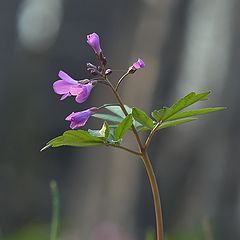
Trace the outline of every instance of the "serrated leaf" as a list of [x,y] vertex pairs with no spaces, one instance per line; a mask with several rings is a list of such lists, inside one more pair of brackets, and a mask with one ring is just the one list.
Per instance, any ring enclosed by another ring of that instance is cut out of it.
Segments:
[[151,114],[154,119],[159,122],[161,121],[167,109],[165,106],[164,108],[163,108],[159,110],[154,110]]
[[164,121],[165,121],[172,116],[183,109],[199,101],[206,100],[208,95],[210,94],[210,91],[202,93],[198,94],[197,94],[194,92],[189,93],[189,94],[184,97],[180,99],[174,104],[169,108],[166,111],[162,119]]
[[191,110],[177,113],[172,116],[168,118],[168,121],[189,117],[200,115],[206,114],[217,111],[227,109],[223,107],[215,107],[213,108],[207,108]]
[[114,139],[117,141],[122,138],[125,133],[130,129],[133,121],[132,116],[130,113],[117,127],[114,132]]
[[107,121],[114,122],[118,123],[122,121],[123,117],[122,119],[121,117],[109,114],[103,114],[97,113],[91,116],[93,117]]
[[[105,108],[118,116],[122,117],[120,118],[125,118],[125,115],[120,106],[116,105],[117,106],[106,106]],[[131,108],[126,105],[124,105],[125,108],[128,114],[131,114],[132,110]]]
[[185,123],[192,121],[197,120],[197,118],[185,118],[176,120],[170,121],[168,121],[163,123],[159,126],[158,130],[169,127],[174,126],[175,126]]
[[70,146],[80,147],[91,146],[100,145],[104,143],[104,140],[101,138],[95,137],[88,133],[88,132],[81,130],[69,130],[65,132],[64,131],[63,135],[57,137],[49,141],[46,145],[42,150],[46,149],[46,148],[51,146],[51,147]]
[[148,117],[146,113],[138,108],[133,108],[132,111],[133,118],[138,122],[144,126],[145,126],[150,129],[152,129],[154,125],[153,122],[153,120],[149,117]]

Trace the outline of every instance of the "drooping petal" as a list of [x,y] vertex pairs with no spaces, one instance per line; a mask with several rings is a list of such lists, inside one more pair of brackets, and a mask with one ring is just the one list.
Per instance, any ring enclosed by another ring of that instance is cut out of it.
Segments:
[[72,85],[70,88],[69,92],[70,92],[72,96],[76,96],[80,94],[82,94],[83,90],[84,92],[84,87],[83,86],[85,85],[81,84],[78,84],[80,85]]
[[77,101],[75,102],[81,103],[85,102],[89,96],[93,87],[92,83],[88,83],[88,84],[83,85],[82,89],[83,91],[77,95],[75,99]]
[[72,121],[70,124],[70,128],[74,130],[82,127],[83,126],[85,126],[76,122]]
[[102,51],[100,45],[100,39],[97,33],[94,33],[87,35],[87,43],[92,47],[95,52],[95,53],[99,55],[101,52]]
[[64,94],[69,93],[70,89],[72,85],[67,82],[66,82],[62,80],[57,80],[59,81],[55,81],[53,84],[53,88],[55,93],[60,94]]
[[69,93],[67,93],[63,95],[62,96],[60,99],[61,100],[63,100],[72,95]]
[[80,112],[73,112],[68,116],[64,120],[71,121],[70,128],[73,129],[77,129],[85,125],[90,116],[96,112],[98,108],[94,107]]
[[71,84],[78,84],[78,82],[68,75],[68,74],[61,70],[60,72],[59,70],[58,76],[64,81]]
[[70,121],[71,121],[72,118],[75,114],[75,112],[73,112],[65,118],[65,120]]

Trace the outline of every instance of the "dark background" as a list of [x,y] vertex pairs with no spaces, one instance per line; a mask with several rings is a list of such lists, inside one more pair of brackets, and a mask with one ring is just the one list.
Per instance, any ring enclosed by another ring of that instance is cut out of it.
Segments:
[[[29,239],[48,239],[49,225],[51,217],[51,202],[49,184],[50,179],[56,179],[60,187],[62,220],[61,239],[89,239],[100,240],[143,239],[147,229],[154,227],[153,204],[146,174],[140,160],[126,153],[104,148],[67,148],[50,149],[41,153],[39,151],[49,139],[59,135],[68,128],[68,123],[63,119],[71,112],[113,101],[110,93],[102,86],[95,88],[87,102],[81,105],[75,103],[73,97],[59,103],[59,96],[53,93],[52,83],[58,79],[57,74],[61,68],[76,79],[90,77],[85,69],[85,62],[95,62],[93,51],[86,43],[86,35],[94,31],[100,35],[102,48],[112,69],[127,69],[129,65],[139,57],[145,60],[146,67],[124,82],[121,88],[121,94],[129,106],[137,105],[148,112],[161,106],[167,106],[180,97],[191,91],[213,90],[208,106],[227,106],[229,110],[202,117],[199,121],[163,131],[155,137],[150,149],[150,155],[155,168],[161,194],[166,234],[170,240],[181,239],[231,240],[240,239],[240,213],[239,142],[240,134],[238,125],[240,116],[239,105],[240,37],[239,18],[240,2],[236,0],[156,0],[108,1],[18,0],[2,1],[0,3],[0,107],[1,111],[0,160],[0,239],[12,240]],[[121,75],[121,71],[115,71],[112,76],[113,82]],[[88,126],[99,127],[101,123],[91,120]],[[132,144],[131,140],[126,140],[126,144]]]

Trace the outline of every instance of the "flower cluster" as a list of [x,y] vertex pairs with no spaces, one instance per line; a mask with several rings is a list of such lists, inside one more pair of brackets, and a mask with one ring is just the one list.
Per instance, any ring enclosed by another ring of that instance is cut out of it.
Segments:
[[[111,74],[112,70],[106,67],[107,61],[102,51],[100,43],[100,39],[97,33],[94,33],[87,35],[87,43],[91,46],[95,53],[100,65],[96,66],[91,63],[87,63],[87,71],[98,78],[80,80],[76,80],[69,76],[68,74],[61,70],[58,75],[60,79],[53,83],[53,89],[56,94],[62,95],[60,100],[63,100],[70,96],[74,96],[77,103],[81,103],[85,102],[88,98],[92,90],[96,83],[106,81],[107,76]],[[73,112],[67,116],[65,120],[70,121],[70,129],[78,129],[85,125],[90,116],[96,113],[99,108],[95,107],[90,108],[79,112]],[[127,69],[126,75],[134,73],[137,70],[145,66],[144,62],[139,58],[134,64]]]

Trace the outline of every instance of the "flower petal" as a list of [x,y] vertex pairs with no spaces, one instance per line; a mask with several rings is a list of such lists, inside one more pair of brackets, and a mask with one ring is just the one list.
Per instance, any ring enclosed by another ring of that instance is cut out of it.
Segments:
[[84,90],[76,96],[76,99],[75,97],[76,102],[81,103],[85,102],[89,96],[93,87],[92,83],[88,83],[90,84],[86,84],[82,86],[82,90]]
[[65,120],[70,121],[72,120],[72,117],[77,113],[73,112],[65,118]]
[[144,68],[145,66],[145,64],[143,60],[139,58],[138,59],[133,65],[135,68],[136,69]]
[[79,122],[72,121],[70,124],[70,128],[74,130],[74,129],[78,129],[85,125],[88,119],[86,119],[85,122],[77,123]]
[[102,51],[100,45],[100,39],[97,33],[94,33],[87,35],[87,43],[92,47],[95,52],[95,53],[99,55],[101,52]]
[[71,84],[78,84],[78,82],[71,77],[66,73],[63,71],[59,71],[58,76],[64,81]]
[[72,96],[76,96],[80,94],[82,94],[83,90],[84,92],[83,84],[78,84],[80,85],[72,85],[70,88],[69,92],[70,92]]
[[53,84],[53,88],[55,93],[60,94],[64,94],[69,93],[70,89],[72,85],[67,82],[66,82],[62,80],[57,80],[59,81],[55,81]]
[[92,107],[92,108],[79,112],[73,112],[64,119],[71,122],[70,127],[72,129],[77,129],[85,125],[90,116],[94,114],[99,109],[95,107]]
[[60,99],[60,100],[64,100],[65,99],[69,96],[71,96],[71,94],[69,93],[67,93],[63,95],[62,96]]

